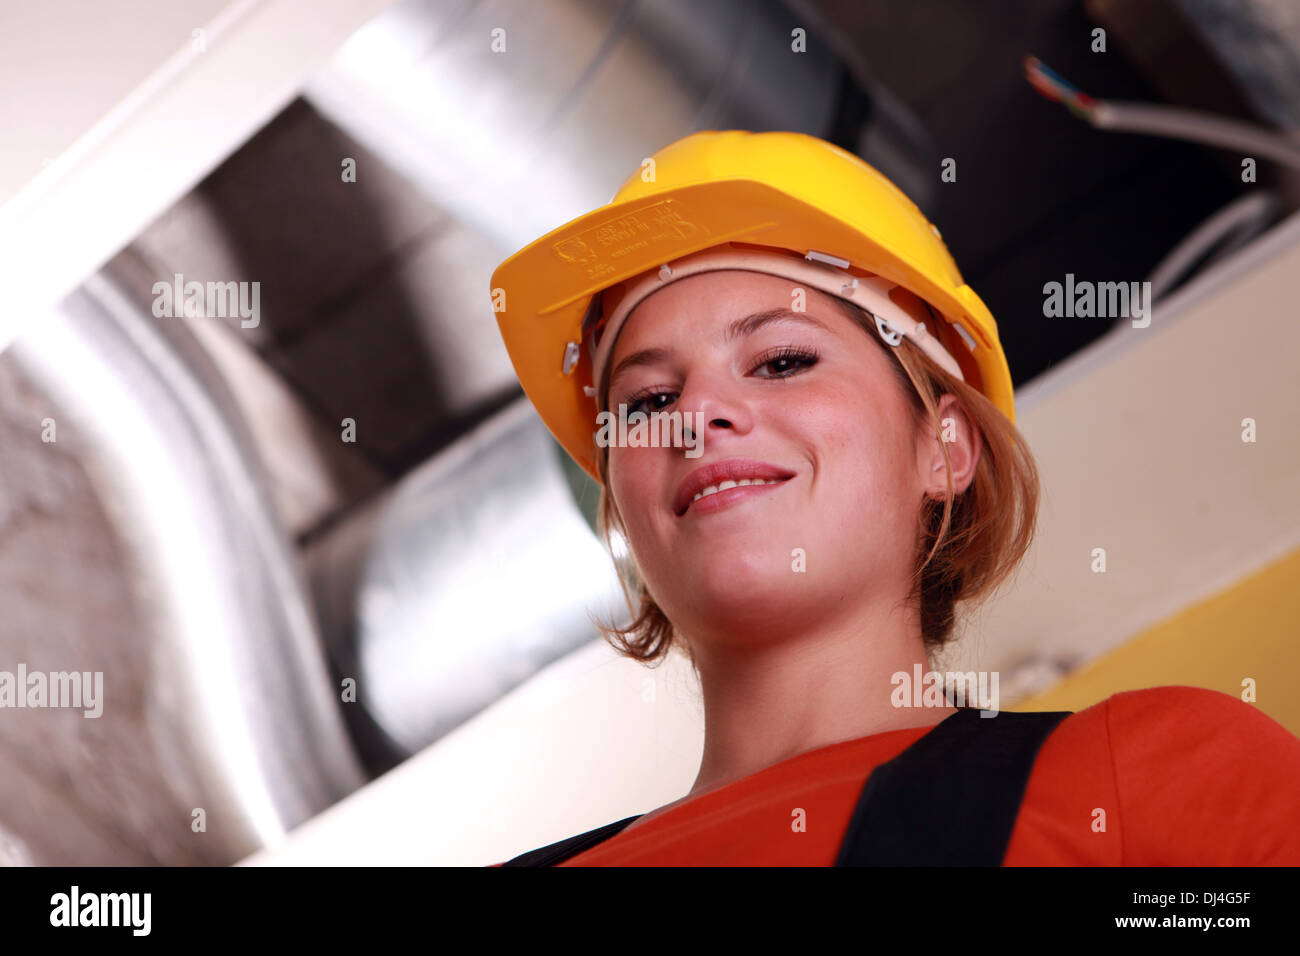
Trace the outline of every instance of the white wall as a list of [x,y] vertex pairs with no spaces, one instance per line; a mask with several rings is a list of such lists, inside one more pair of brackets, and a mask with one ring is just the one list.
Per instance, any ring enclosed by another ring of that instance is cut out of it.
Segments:
[[[0,5],[0,127],[5,137],[0,156],[0,291],[7,305],[0,315],[0,348],[92,273],[277,113],[342,42],[391,0],[44,0]],[[196,48],[192,30],[203,29],[203,49]]]

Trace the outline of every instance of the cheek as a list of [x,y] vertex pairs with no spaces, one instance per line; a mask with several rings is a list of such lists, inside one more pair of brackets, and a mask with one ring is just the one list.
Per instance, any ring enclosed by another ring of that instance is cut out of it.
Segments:
[[611,448],[608,471],[609,488],[619,508],[629,545],[641,560],[646,558],[652,549],[653,530],[650,525],[651,502],[657,502],[662,496],[661,478],[651,455],[646,454],[660,449]]
[[608,451],[608,481],[617,501],[631,505],[644,502],[649,493],[653,477],[652,463],[642,453],[644,449],[613,447]]
[[900,534],[906,533],[914,466],[911,448],[902,441],[907,431],[906,409],[899,408],[894,396],[883,391],[882,383],[860,380],[829,388],[801,408],[796,425],[810,438],[809,446],[823,499],[833,503],[826,511],[833,526],[856,537],[866,534],[878,548],[881,533]]
[[838,473],[858,473],[860,481],[867,479],[897,456],[895,429],[888,414],[882,414],[881,409],[886,407],[872,385],[860,381],[826,386],[810,396],[800,406],[792,420],[793,426],[810,440],[813,452],[822,460],[821,465]]

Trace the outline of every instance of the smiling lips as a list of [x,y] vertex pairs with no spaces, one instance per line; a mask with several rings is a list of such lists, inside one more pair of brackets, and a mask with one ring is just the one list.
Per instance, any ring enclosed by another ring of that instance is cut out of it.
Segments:
[[716,510],[732,500],[765,493],[764,488],[781,483],[794,476],[793,472],[757,460],[733,458],[700,467],[688,474],[679,486],[674,499],[674,512],[679,518],[691,509],[701,513]]

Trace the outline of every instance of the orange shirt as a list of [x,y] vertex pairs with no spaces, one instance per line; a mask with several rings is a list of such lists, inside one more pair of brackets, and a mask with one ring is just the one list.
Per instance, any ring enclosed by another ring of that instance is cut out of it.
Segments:
[[[1065,719],[1041,746],[1004,859],[1004,865],[1204,866],[1300,865],[1300,739],[1253,706],[1221,692],[1189,687],[1163,687],[1120,693]],[[873,735],[808,751],[688,801],[559,864],[565,866],[781,865],[832,866],[866,779],[877,765],[893,758],[931,728],[919,727]]]

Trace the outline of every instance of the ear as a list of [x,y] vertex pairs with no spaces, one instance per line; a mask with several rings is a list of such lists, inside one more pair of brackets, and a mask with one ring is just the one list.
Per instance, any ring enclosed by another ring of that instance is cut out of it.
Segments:
[[[938,434],[926,430],[918,436],[918,463],[925,496],[941,501],[948,495],[947,482],[947,466],[951,465],[954,496],[964,492],[972,482],[982,447],[982,439],[972,420],[963,411],[953,394],[942,394],[938,404]],[[945,447],[948,455],[946,462],[944,453]]]

